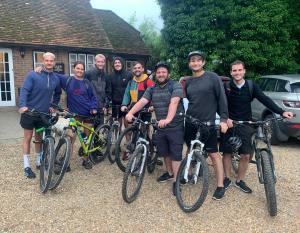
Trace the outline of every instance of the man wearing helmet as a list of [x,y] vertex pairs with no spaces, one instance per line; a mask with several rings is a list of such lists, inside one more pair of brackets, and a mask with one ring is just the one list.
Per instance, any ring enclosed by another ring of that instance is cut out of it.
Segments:
[[[184,96],[189,100],[188,108],[186,113],[203,122],[207,122],[214,124],[216,116],[217,112],[220,117],[220,124],[221,132],[225,133],[228,128],[227,124],[228,114],[226,98],[221,80],[218,75],[212,72],[208,72],[203,69],[205,62],[205,56],[203,52],[199,51],[194,51],[188,54],[188,61],[189,67],[193,73],[192,77],[187,77],[182,79],[181,82],[183,89]],[[217,181],[217,187],[213,195],[213,199],[218,200],[224,197],[225,191],[223,182],[224,178],[224,174],[222,160],[218,152],[217,137],[217,133],[214,127],[204,131],[202,140],[205,144],[204,148],[208,153],[213,163]],[[185,140],[189,148],[191,144],[191,140],[195,139],[197,130],[190,122],[186,122],[185,127]]]
[[134,114],[137,112],[150,102],[152,103],[158,122],[158,126],[159,128],[155,136],[155,142],[159,155],[164,157],[164,159],[167,171],[163,175],[158,178],[158,182],[164,182],[168,180],[173,180],[172,192],[175,196],[175,183],[179,166],[182,159],[183,139],[183,119],[179,115],[179,113],[184,111],[181,101],[183,94],[182,89],[179,83],[169,79],[169,74],[170,70],[168,64],[164,62],[159,62],[155,67],[155,75],[156,83],[154,87],[148,88],[141,99],[133,107],[126,116],[127,121],[132,121]]
[[[232,125],[232,120],[241,121],[248,121],[252,119],[251,104],[254,98],[256,98],[267,107],[274,112],[283,116],[289,119],[293,117],[293,113],[289,112],[286,112],[275,104],[272,100],[263,93],[257,85],[250,80],[245,80],[245,74],[246,72],[244,62],[237,60],[231,64],[231,70],[230,72],[233,79],[227,84],[225,84],[225,92],[227,97],[229,114],[228,125],[231,129]],[[253,130],[250,126],[242,125],[237,128],[228,130],[225,135],[221,135],[220,151],[223,151],[223,162],[225,174],[224,186],[227,190],[232,183],[230,179],[231,161],[232,146],[237,148],[240,144],[238,151],[241,156],[239,163],[237,179],[234,183],[235,186],[246,193],[252,193],[252,190],[248,187],[244,181],[249,162],[253,149],[251,142],[251,137]],[[236,135],[232,135],[234,131]]]

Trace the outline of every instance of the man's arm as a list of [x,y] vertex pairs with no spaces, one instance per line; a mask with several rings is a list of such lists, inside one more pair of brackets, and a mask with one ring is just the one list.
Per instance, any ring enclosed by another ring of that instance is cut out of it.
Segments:
[[216,89],[217,97],[218,103],[217,101],[218,106],[217,106],[219,117],[220,115],[220,121],[223,122],[227,122],[228,116],[229,118],[228,109],[227,98],[225,93],[224,86],[220,78],[218,78],[217,83]]
[[27,107],[27,101],[28,95],[32,89],[33,87],[33,82],[32,77],[33,79],[33,73],[31,72],[29,73],[28,73],[23,84],[20,92],[19,103],[19,107],[22,108]]
[[131,122],[134,116],[134,114],[141,110],[143,107],[149,103],[149,100],[143,97],[131,108],[131,109],[126,116],[126,120],[129,122]]
[[57,85],[54,91],[53,98],[53,103],[57,105],[59,103],[60,99],[60,97],[62,93],[60,82],[59,78],[57,84]]
[[173,119],[176,114],[177,108],[181,98],[179,97],[172,97],[169,105],[168,112],[166,119],[164,119],[160,120],[158,124],[159,128],[163,128],[167,126],[167,124],[169,124]]

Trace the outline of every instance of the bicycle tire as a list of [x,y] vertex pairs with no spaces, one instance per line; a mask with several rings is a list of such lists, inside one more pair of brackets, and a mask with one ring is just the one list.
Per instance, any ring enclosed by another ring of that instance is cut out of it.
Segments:
[[116,126],[118,125],[113,125],[111,128],[108,139],[107,151],[107,155],[109,160],[111,164],[115,163],[116,159],[115,154],[116,153],[115,151],[116,143],[118,139],[119,133],[119,127]]
[[[61,182],[68,167],[71,154],[71,142],[69,138],[68,137],[64,137],[59,139],[58,143],[55,149],[55,155],[54,170],[51,182],[49,186],[49,190],[53,190],[56,189]],[[64,148],[65,145],[65,150]],[[57,171],[55,170],[58,169]]]
[[[138,146],[131,157],[130,158],[128,163],[123,177],[122,188],[122,196],[125,202],[130,203],[134,201],[137,197],[140,191],[143,181],[145,173],[146,161],[146,157],[145,159],[143,154],[144,148],[144,146]],[[129,188],[130,178],[134,179],[136,184],[132,192],[130,194]],[[144,158],[145,160],[144,166],[143,163],[142,162]]]
[[[134,143],[132,143],[133,138],[137,137],[138,135],[137,136],[138,129],[134,127],[129,127],[124,130],[123,130],[118,139],[116,143],[115,150],[115,160],[117,165],[122,172],[125,172],[129,159],[135,150],[136,144]],[[125,147],[123,140],[125,136],[125,142],[126,140],[126,135],[130,133],[131,132],[132,132],[130,141],[129,142]],[[126,160],[123,159],[123,154],[125,154],[125,152],[128,159]]]
[[[175,187],[175,191],[177,202],[179,206],[184,212],[188,213],[193,212],[200,208],[204,202],[207,196],[208,192],[209,183],[208,182],[208,166],[206,160],[203,155],[199,154],[201,153],[197,151],[195,151],[192,156],[192,160],[196,161],[196,157],[198,159],[201,165],[199,169],[199,174],[197,178],[197,183],[200,184],[200,189],[201,187],[199,194],[197,193],[195,200],[192,204],[188,204],[184,197],[183,189],[188,189],[191,187],[196,187],[190,179],[188,183],[187,183],[183,185],[181,184],[181,180],[184,175],[185,168],[187,163],[187,157],[181,162],[176,179]],[[201,178],[201,182],[199,182],[200,180]],[[192,166],[192,161],[191,164]]]
[[43,151],[41,159],[40,172],[40,189],[42,193],[46,193],[49,187],[51,180],[53,171],[55,155],[54,149],[54,145],[55,143],[53,138],[51,137],[47,137],[44,139],[43,146]]
[[97,146],[101,147],[95,151],[88,154],[88,156],[92,163],[95,164],[102,162],[106,157],[106,150],[108,139],[109,129],[110,131],[110,126],[106,124],[102,125],[99,125],[95,130],[92,136],[90,145],[89,146],[89,150],[93,149],[95,147],[99,147]]
[[271,217],[278,215],[277,214],[277,204],[275,186],[275,182],[271,164],[269,152],[265,150],[262,150],[261,152],[262,164],[262,168],[264,184],[266,199],[267,199],[267,203],[268,211]]

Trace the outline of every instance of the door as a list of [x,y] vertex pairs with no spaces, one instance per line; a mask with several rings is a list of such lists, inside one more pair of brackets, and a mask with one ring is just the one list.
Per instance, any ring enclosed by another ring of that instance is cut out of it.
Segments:
[[0,107],[3,106],[15,106],[15,93],[14,82],[13,67],[12,54],[12,50],[8,49],[4,49],[0,48]]

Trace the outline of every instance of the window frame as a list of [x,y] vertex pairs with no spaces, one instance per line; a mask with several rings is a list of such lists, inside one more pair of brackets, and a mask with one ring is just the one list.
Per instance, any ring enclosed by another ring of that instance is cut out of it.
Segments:
[[39,54],[43,54],[46,52],[42,51],[33,51],[33,68],[34,70],[37,66],[38,63],[38,66],[42,66],[43,64],[44,63],[40,63],[36,61],[36,56],[34,55]]
[[[71,56],[75,56],[76,58],[74,62],[78,61],[79,57],[80,56],[84,56],[85,58],[84,57],[85,71],[86,71],[90,69],[90,66],[94,66],[95,62],[95,54],[87,53],[82,53],[70,52],[68,57],[69,59],[69,74],[70,76],[74,76],[73,69],[73,65],[72,61]],[[88,65],[88,57],[92,57],[92,62],[94,63],[89,63]]]

